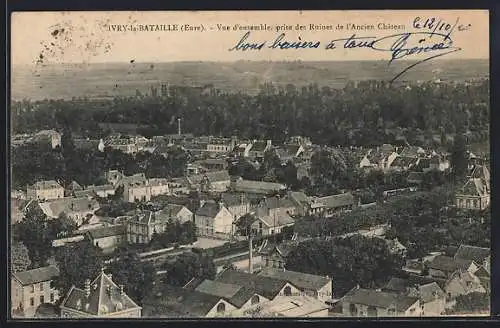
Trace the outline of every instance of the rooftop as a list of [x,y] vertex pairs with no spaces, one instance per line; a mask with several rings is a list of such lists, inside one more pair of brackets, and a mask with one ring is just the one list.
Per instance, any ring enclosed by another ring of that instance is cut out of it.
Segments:
[[99,227],[97,228],[88,230],[88,234],[90,234],[91,238],[94,239],[98,239],[113,236],[124,235],[127,233],[127,229],[126,225],[115,225],[111,226]]
[[103,316],[133,308],[140,308],[127,294],[122,292],[118,286],[112,281],[111,277],[102,272],[101,272],[98,277],[91,282],[88,297],[85,290],[72,286],[67,296],[63,301],[61,305],[62,308],[68,308],[80,311],[92,316]]
[[427,262],[426,266],[433,269],[440,270],[447,272],[452,272],[459,269],[466,269],[472,264],[472,260],[456,259],[444,255],[440,255],[435,257],[431,262]]
[[342,194],[334,195],[330,196],[322,197],[317,198],[316,201],[321,203],[327,208],[337,208],[339,207],[352,205],[355,203],[355,199],[353,195],[350,193],[344,193]]
[[221,272],[218,277],[214,280],[229,284],[244,286],[252,289],[253,293],[261,295],[269,299],[273,299],[281,290],[287,283],[286,281],[281,279],[273,278],[242,272],[230,269]]
[[45,214],[50,217],[58,217],[62,213],[67,213],[65,214],[76,212],[76,213],[83,212],[92,212],[96,210],[100,207],[99,203],[95,200],[90,199],[87,197],[66,197],[68,198],[63,198],[46,202],[40,203],[40,207]]
[[59,188],[63,188],[61,185],[54,180],[48,180],[46,181],[39,181],[34,183],[31,187],[33,189],[39,190],[52,189]]
[[347,293],[343,298],[342,301],[351,303],[352,304],[361,304],[374,307],[387,309],[391,308],[395,308],[397,312],[402,312],[406,311],[410,307],[418,301],[418,298],[397,294],[398,293],[381,292],[369,289],[355,288]]
[[38,283],[40,282],[49,281],[59,276],[59,270],[54,266],[45,266],[47,267],[42,267],[30,270],[20,272],[16,272],[12,274],[21,284],[21,285],[26,286]]
[[475,246],[467,245],[460,245],[460,246],[455,255],[454,256],[455,259],[459,259],[473,261],[477,263],[478,264],[482,264],[485,259],[490,256],[491,252],[492,251],[488,248],[484,248]]
[[327,284],[332,281],[331,278],[326,277],[322,276],[292,271],[274,268],[263,268],[259,275],[268,277],[281,279],[289,282],[300,289],[314,290],[318,290],[323,287]]

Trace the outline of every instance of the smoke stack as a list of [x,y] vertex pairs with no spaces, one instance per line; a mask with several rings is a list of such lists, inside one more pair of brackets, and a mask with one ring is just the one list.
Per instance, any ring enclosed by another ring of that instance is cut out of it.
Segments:
[[181,133],[181,119],[179,118],[177,119],[178,123],[178,134],[180,137]]
[[86,297],[89,297],[90,293],[90,279],[86,279],[85,282],[85,293]]

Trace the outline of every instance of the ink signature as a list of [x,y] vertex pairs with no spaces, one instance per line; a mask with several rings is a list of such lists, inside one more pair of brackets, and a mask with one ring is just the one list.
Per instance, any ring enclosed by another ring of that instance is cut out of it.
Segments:
[[390,58],[388,62],[388,66],[396,60],[405,59],[409,59],[417,55],[428,55],[406,67],[389,82],[393,82],[407,72],[407,71],[424,62],[462,50],[461,48],[455,46],[451,37],[452,29],[445,34],[433,31],[425,32],[424,31],[400,33],[379,38],[371,36],[358,36],[354,34],[347,38],[338,39],[332,40],[323,47],[320,47],[320,41],[311,41],[300,39],[293,41],[287,40],[285,33],[280,34],[269,46],[266,41],[259,41],[255,42],[250,40],[250,32],[248,32],[228,51],[259,51],[266,48],[282,50],[299,49],[319,49],[332,50],[337,49],[337,44],[342,43],[341,47],[345,49],[351,49],[368,48],[375,51],[386,52],[390,54]]
[[343,48],[347,49],[364,48],[369,48],[376,51],[389,52],[391,57],[388,62],[388,66],[393,62],[400,59],[408,59],[413,55],[429,54],[427,56],[406,67],[389,82],[393,82],[409,70],[418,65],[427,61],[462,50],[460,47],[454,47],[452,38],[450,37],[451,31],[447,34],[432,32],[411,32],[396,34],[380,38],[372,37],[357,37],[355,34],[348,38],[332,40],[326,47],[327,50],[332,49],[336,49],[336,42],[343,41]]

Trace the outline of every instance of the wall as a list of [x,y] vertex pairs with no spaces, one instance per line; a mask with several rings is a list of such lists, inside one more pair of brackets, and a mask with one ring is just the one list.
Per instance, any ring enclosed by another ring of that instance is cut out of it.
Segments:
[[191,222],[193,221],[193,214],[190,210],[185,207],[184,207],[178,212],[177,217],[179,219],[180,223]]
[[169,190],[168,185],[163,185],[159,186],[151,186],[151,196],[155,196],[160,195],[169,194]]
[[216,192],[222,192],[227,191],[230,185],[230,180],[226,180],[228,181],[224,181],[210,182],[210,190]]
[[232,233],[233,229],[233,222],[234,220],[232,215],[227,208],[223,207],[221,209],[214,219],[213,224],[214,228],[214,232],[219,233],[229,234]]
[[[206,315],[205,317],[213,318],[214,317],[228,316],[229,314],[230,313],[236,310],[237,308],[231,304],[221,299]],[[225,305],[225,312],[222,314],[217,313],[217,307],[220,303],[224,303]]]
[[[34,292],[32,292],[32,285],[20,287],[20,283],[17,289],[19,293],[20,298],[17,298],[17,303],[23,302],[24,312],[24,316],[28,318],[34,316],[37,307],[41,304],[40,300],[40,296],[44,296],[44,303],[55,303],[59,298],[58,292],[50,287],[50,281],[45,281],[45,282],[34,284]],[[50,295],[53,294],[54,300],[55,301],[51,302]],[[17,308],[19,304],[13,303],[12,304],[13,307]],[[33,297],[34,304],[32,307],[30,301]],[[43,291],[40,291],[40,284],[43,284]]]
[[44,200],[48,200],[55,199],[64,198],[64,188],[60,187],[61,188],[54,188],[38,190],[30,188],[27,189],[27,196],[28,198]]
[[125,236],[119,235],[117,236],[110,236],[97,239],[94,240],[94,244],[105,251],[112,251],[125,240]]
[[422,303],[421,307],[422,311],[422,316],[440,316],[445,310],[446,300],[445,302],[445,297],[443,297],[426,303]]

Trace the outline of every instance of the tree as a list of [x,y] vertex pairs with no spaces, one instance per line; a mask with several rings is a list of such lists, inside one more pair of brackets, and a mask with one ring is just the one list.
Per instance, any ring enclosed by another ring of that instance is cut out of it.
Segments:
[[48,233],[51,240],[62,238],[69,235],[77,229],[77,225],[75,221],[68,217],[65,213],[61,213],[58,218],[48,221],[47,227],[49,231]]
[[369,238],[357,235],[351,237],[328,240],[312,240],[301,243],[288,254],[286,260],[286,268],[290,270],[334,277],[336,281],[334,288],[335,294],[342,294],[358,284],[367,288],[371,288],[379,286],[386,282],[386,278],[399,270],[403,264],[400,256],[391,254],[384,240],[376,238]]
[[25,271],[29,269],[31,265],[31,261],[29,256],[29,252],[25,245],[21,242],[11,243],[11,266],[12,264],[11,271],[16,272]]
[[466,175],[468,165],[467,148],[466,140],[464,136],[459,134],[455,138],[454,143],[451,149],[451,168],[456,181],[462,180]]
[[154,266],[149,262],[142,262],[136,251],[124,247],[118,250],[118,255],[115,262],[114,260],[107,269],[112,273],[113,279],[116,283],[124,286],[125,291],[132,299],[140,304],[143,299],[152,288],[154,279]]
[[216,269],[213,260],[204,253],[196,254],[191,252],[189,253],[184,253],[178,256],[175,262],[171,263],[167,262],[164,268],[167,272],[165,283],[176,286],[183,286],[193,278],[208,279],[215,279]]
[[35,267],[41,267],[46,265],[47,260],[50,256],[52,243],[47,227],[48,227],[48,221],[45,214],[41,210],[41,209],[37,207],[35,208],[30,208],[27,212],[22,220],[14,225],[15,234],[23,244],[27,247],[32,266]]
[[170,247],[175,243],[181,244],[182,245],[191,244],[197,240],[196,233],[196,227],[194,222],[189,221],[181,224],[178,220],[170,219],[169,220],[166,225],[164,232],[154,234],[148,246],[152,249],[158,249]]
[[54,281],[54,287],[59,290],[60,295],[66,295],[73,284],[78,287],[84,285],[86,279],[94,279],[103,267],[102,256],[102,252],[100,248],[92,244],[92,242],[87,238],[80,242],[58,248],[55,254],[55,259],[60,271],[60,274],[58,279]]

